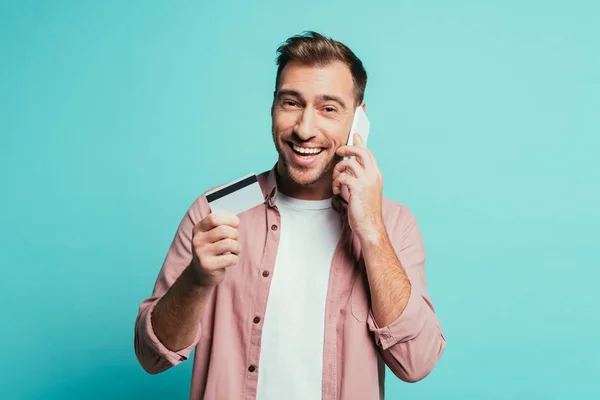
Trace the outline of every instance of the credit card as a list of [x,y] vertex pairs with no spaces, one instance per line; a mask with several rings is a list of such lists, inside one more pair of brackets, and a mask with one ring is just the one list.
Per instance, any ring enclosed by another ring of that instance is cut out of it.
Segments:
[[239,214],[261,204],[265,201],[263,193],[257,179],[256,174],[252,173],[235,180],[212,190],[208,191],[205,195],[212,212],[223,212],[235,214]]

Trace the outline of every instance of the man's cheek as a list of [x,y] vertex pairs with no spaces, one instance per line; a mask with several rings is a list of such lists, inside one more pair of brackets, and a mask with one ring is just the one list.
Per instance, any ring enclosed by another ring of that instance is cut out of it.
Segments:
[[294,113],[290,112],[282,112],[277,115],[276,120],[278,125],[282,128],[286,129],[294,126],[296,121],[297,117]]

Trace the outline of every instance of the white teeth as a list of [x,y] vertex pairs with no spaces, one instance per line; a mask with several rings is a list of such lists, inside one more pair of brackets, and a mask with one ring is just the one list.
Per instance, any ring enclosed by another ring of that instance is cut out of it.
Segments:
[[295,151],[302,154],[318,154],[323,150],[319,148],[313,149],[315,148],[307,148],[299,147],[295,145],[292,145],[292,146],[294,150]]

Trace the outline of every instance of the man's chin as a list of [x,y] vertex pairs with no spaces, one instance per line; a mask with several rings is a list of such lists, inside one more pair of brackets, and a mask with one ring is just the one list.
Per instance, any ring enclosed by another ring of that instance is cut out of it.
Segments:
[[288,165],[287,169],[288,175],[293,182],[299,185],[308,186],[318,182],[326,175],[328,169],[323,166],[308,168],[300,168]]
[[304,186],[309,185],[313,183],[319,179],[319,174],[315,173],[315,171],[298,169],[292,167],[288,169],[288,175],[291,181],[292,181],[296,184]]

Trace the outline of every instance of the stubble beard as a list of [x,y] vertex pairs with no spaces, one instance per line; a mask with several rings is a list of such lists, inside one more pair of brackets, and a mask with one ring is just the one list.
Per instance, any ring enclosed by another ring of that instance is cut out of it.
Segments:
[[283,167],[288,178],[294,183],[301,186],[308,186],[316,183],[322,180],[331,172],[334,167],[342,158],[336,155],[335,155],[328,161],[316,167],[306,168],[298,167],[294,167],[292,161],[288,159],[288,154],[280,146],[287,146],[287,143],[281,143],[273,137],[276,149],[279,155],[279,162],[283,164]]

